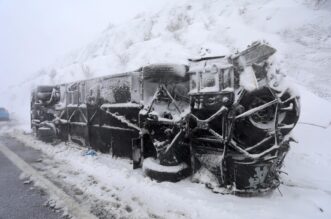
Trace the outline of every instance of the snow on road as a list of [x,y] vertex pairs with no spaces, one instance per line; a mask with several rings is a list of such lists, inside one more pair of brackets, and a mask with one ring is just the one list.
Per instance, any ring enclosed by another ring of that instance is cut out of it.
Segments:
[[331,212],[331,167],[331,152],[330,145],[331,127],[326,127],[331,121],[331,104],[310,93],[300,86],[301,93],[302,115],[298,124],[293,133],[299,142],[298,144],[292,144],[283,169],[288,175],[282,174],[283,183],[279,189],[270,194],[264,196],[246,198],[229,195],[215,194],[201,184],[191,183],[189,178],[176,183],[163,182],[158,183],[144,176],[141,169],[133,170],[131,162],[126,159],[116,158],[109,155],[99,153],[95,156],[82,156],[85,149],[76,145],[61,143],[55,146],[38,141],[31,134],[25,134],[20,130],[15,130],[10,134],[29,146],[43,151],[47,156],[42,165],[44,171],[48,172],[51,177],[61,179],[75,191],[82,195],[82,201],[88,202],[99,215],[107,215],[101,211],[111,212],[118,217],[122,216],[128,218],[252,218],[331,218]]

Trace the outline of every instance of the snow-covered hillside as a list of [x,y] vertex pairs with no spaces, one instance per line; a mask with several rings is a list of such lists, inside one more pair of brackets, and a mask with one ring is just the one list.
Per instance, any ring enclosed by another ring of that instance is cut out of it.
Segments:
[[131,21],[117,26],[111,25],[102,32],[100,36],[87,45],[61,58],[53,64],[42,69],[26,79],[18,79],[19,83],[6,92],[9,107],[24,119],[28,118],[28,100],[31,87],[38,84],[49,84],[66,82],[132,70],[150,63],[163,62],[187,63],[187,58],[208,54],[213,55],[228,54],[244,48],[255,40],[265,40],[278,50],[278,56],[279,64],[283,71],[310,90],[331,101],[331,77],[329,73],[331,66],[331,2],[324,0],[258,0],[254,1],[240,0],[233,1],[229,0],[220,1],[212,0],[183,0],[181,1],[170,1],[166,7],[153,12],[139,14]]
[[[331,15],[331,2],[316,1],[298,0],[294,1],[280,0],[269,1],[263,0],[252,1],[238,0],[217,1],[213,0],[202,1],[194,0],[184,0],[171,3],[165,8],[154,13],[137,15],[135,19],[130,22],[117,26],[109,26],[100,36],[85,47],[61,59],[53,66],[46,70],[49,77],[49,82],[61,82],[81,78],[103,75],[132,70],[149,63],[162,62],[179,62],[186,63],[188,57],[198,56],[205,52],[216,55],[227,54],[246,47],[250,43],[257,40],[266,40],[278,50],[279,60],[284,71],[306,85],[313,86],[322,96],[323,89],[311,81],[325,81],[331,66],[331,23],[329,19]],[[330,98],[331,90],[325,90],[325,95]]]

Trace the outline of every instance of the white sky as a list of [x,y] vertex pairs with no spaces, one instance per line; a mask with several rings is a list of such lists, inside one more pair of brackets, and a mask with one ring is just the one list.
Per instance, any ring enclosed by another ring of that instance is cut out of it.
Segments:
[[115,24],[122,23],[133,17],[138,13],[159,8],[164,4],[166,4],[166,0],[28,0],[0,0],[0,76],[2,85],[8,85],[20,82],[30,74],[35,72],[41,68],[52,63],[57,59],[73,49],[83,46],[96,36],[111,23]]

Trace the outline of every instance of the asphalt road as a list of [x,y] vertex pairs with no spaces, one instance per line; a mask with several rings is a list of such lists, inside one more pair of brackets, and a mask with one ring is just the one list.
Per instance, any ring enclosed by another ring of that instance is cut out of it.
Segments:
[[[20,178],[21,171],[6,157],[0,151],[0,219],[56,219],[61,218],[62,212],[54,212],[51,208],[44,206],[48,199],[47,195],[41,190],[35,187],[30,183],[25,184]],[[0,132],[0,144],[4,145],[28,162],[38,162],[40,155],[39,151],[32,150],[21,146],[13,139],[2,137]]]

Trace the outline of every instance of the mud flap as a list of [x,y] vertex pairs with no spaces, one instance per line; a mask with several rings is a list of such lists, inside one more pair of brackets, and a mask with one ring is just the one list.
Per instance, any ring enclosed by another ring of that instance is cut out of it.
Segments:
[[133,165],[133,169],[141,168],[142,166],[142,156],[141,143],[141,139],[139,138],[134,138],[136,139],[132,139],[132,155]]

